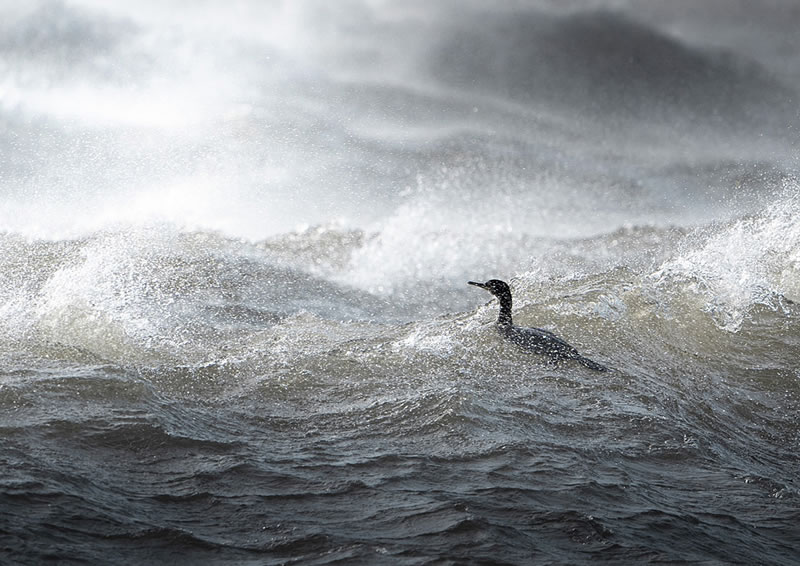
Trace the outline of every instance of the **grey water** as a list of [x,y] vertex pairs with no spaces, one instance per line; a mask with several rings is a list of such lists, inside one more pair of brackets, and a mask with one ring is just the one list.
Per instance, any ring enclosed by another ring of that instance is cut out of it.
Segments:
[[[0,564],[798,564],[800,533],[800,185],[798,175],[800,11],[796,2],[531,1],[527,2],[241,1],[224,3],[35,0],[0,4]],[[505,341],[494,327],[499,304],[467,280],[506,279],[513,286],[515,323],[554,332],[613,371],[598,374],[572,361],[554,365]]]

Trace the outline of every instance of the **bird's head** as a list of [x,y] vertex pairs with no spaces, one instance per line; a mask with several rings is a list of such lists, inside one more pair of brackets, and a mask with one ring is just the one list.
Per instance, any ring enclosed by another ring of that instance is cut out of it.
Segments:
[[511,294],[508,284],[503,281],[496,279],[492,279],[482,283],[469,281],[468,284],[476,286],[486,290],[498,297],[506,296],[506,295],[510,296]]

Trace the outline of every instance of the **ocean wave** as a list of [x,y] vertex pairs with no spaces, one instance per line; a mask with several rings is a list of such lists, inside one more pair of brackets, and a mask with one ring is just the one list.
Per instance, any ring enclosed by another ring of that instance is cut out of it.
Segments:
[[[553,328],[597,352],[605,348],[600,336],[613,336],[613,342],[644,334],[663,344],[654,334],[677,324],[684,334],[678,341],[696,337],[693,348],[710,338],[709,349],[727,341],[723,332],[735,333],[774,311],[791,321],[798,297],[798,240],[793,219],[798,206],[796,185],[790,179],[779,196],[758,214],[693,229],[640,227],[574,240],[550,239],[500,230],[455,231],[434,219],[430,228],[420,229],[419,218],[412,224],[388,224],[377,234],[335,227],[317,228],[283,235],[254,244],[201,232],[184,232],[167,227],[101,233],[82,240],[54,242],[32,241],[8,234],[0,238],[3,247],[2,336],[7,343],[29,342],[43,348],[67,347],[111,362],[146,366],[207,367],[233,360],[260,361],[275,369],[298,360],[329,356],[346,342],[361,340],[362,351],[379,350],[381,343],[389,343],[400,364],[414,362],[430,369],[457,355],[473,359],[476,343],[463,338],[493,320],[494,304],[479,308],[473,320],[451,312],[468,312],[487,299],[464,284],[469,279],[514,275],[516,315],[525,323]],[[411,237],[430,245],[424,255],[401,253]],[[262,350],[269,353],[269,362],[252,353]]]
[[[443,0],[428,2],[281,0],[226,3],[150,0],[140,2],[36,0],[0,3],[0,461],[0,529],[4,558],[20,565],[52,561],[150,563],[173,561],[359,563],[506,562],[796,562],[800,313],[796,108],[798,82],[793,1],[661,3]],[[515,323],[548,329],[611,369],[601,374],[571,361],[556,364],[518,348],[497,332],[498,301],[466,282],[497,277],[512,284]]]
[[716,227],[701,230],[689,238],[684,251],[666,262],[651,275],[657,285],[680,286],[704,300],[704,309],[711,314],[720,327],[734,331],[741,327],[750,310],[758,305],[785,310],[800,298],[800,231],[796,219],[800,206],[800,188],[795,180],[787,180],[782,191],[775,195],[774,201],[758,214]]
[[788,103],[794,93],[757,64],[726,53],[689,45],[675,37],[617,12],[583,12],[562,16],[533,11],[516,13],[480,14],[481,24],[476,26],[456,20],[443,39],[432,60],[432,76],[456,88],[476,89],[497,96],[532,102],[546,102],[572,111],[579,110],[598,117],[613,116],[652,120],[699,120],[704,124],[724,126],[757,122],[781,108],[785,119],[790,116]]

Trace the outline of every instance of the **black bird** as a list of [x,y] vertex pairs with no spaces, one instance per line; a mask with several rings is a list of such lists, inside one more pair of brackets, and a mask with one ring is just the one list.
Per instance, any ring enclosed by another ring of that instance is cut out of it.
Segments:
[[505,337],[516,344],[532,352],[549,356],[551,363],[566,360],[574,360],[595,371],[608,371],[606,367],[585,357],[581,356],[576,349],[554,334],[544,329],[520,327],[512,324],[512,295],[508,284],[501,280],[493,279],[483,283],[469,281],[468,284],[477,286],[490,292],[497,297],[500,303],[500,311],[498,320],[496,324],[498,331]]

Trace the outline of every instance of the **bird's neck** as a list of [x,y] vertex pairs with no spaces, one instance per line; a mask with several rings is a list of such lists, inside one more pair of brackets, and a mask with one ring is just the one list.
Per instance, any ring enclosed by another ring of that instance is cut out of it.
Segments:
[[511,296],[499,296],[500,306],[500,311],[497,323],[500,327],[512,327],[512,300]]

